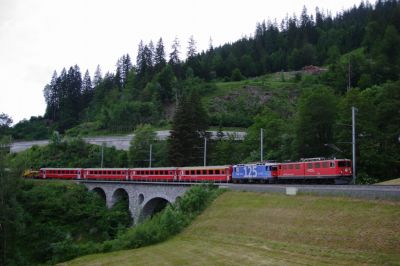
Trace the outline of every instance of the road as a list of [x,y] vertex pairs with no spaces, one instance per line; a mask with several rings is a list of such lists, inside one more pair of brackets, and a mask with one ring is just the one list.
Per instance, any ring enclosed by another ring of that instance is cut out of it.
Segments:
[[[123,136],[105,136],[87,137],[83,137],[83,140],[89,143],[97,145],[104,145],[108,147],[112,147],[113,146],[117,149],[124,150],[128,150],[130,145],[130,141],[134,138],[134,134],[131,134]],[[29,141],[17,142],[13,142],[10,149],[12,153],[17,153],[25,150],[35,145],[42,146],[49,144],[49,140],[41,140],[37,141]],[[223,138],[226,139],[231,137],[237,140],[243,140],[246,134],[245,132],[223,131],[224,135]],[[170,130],[164,130],[160,131],[156,131],[158,140],[166,140],[170,134]],[[209,131],[213,139],[217,138],[217,131]]]
[[302,185],[292,184],[282,185],[276,184],[272,185],[256,184],[224,184],[219,187],[225,187],[232,190],[237,191],[262,192],[282,193],[286,193],[287,188],[297,188],[297,193],[306,194],[327,195],[342,196],[347,196],[361,198],[375,199],[400,200],[400,186],[372,185]]

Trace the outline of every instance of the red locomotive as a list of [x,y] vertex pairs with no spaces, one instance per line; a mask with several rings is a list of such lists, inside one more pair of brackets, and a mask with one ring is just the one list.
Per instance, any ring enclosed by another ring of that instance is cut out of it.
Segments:
[[348,183],[351,181],[352,173],[352,167],[351,160],[347,159],[336,159],[314,158],[304,159],[299,162],[292,162],[280,163],[278,166],[278,179],[281,181],[298,180],[315,181],[328,182],[335,181],[336,184],[343,183]]

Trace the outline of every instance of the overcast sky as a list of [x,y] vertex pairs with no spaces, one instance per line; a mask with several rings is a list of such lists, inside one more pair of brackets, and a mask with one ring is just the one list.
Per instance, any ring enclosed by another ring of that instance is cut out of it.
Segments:
[[315,14],[315,6],[325,11],[329,10],[334,15],[338,12],[359,4],[360,0],[312,0],[306,1],[284,0],[277,1],[257,0],[84,0],[0,0],[0,113],[5,113],[11,116],[15,123],[23,119],[33,116],[43,115],[46,107],[43,95],[43,88],[50,80],[54,70],[60,73],[63,67],[67,68],[76,64],[80,67],[83,75],[87,68],[92,76],[97,65],[101,66],[103,74],[109,71],[114,72],[116,60],[124,54],[129,53],[134,64],[136,58],[138,43],[142,40],[147,44],[151,39],[155,44],[161,36],[168,55],[174,37],[179,37],[181,45],[181,55],[186,54],[187,40],[193,35],[199,51],[207,49],[211,37],[214,46],[235,41],[242,37],[253,34],[257,22],[275,18],[279,22],[287,15],[291,16],[295,13],[299,16],[305,4],[309,14]]

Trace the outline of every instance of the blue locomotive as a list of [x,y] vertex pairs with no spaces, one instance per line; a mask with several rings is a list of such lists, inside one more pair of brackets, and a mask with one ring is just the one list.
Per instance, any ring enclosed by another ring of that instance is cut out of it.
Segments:
[[237,183],[242,183],[255,182],[266,183],[264,182],[272,183],[277,178],[278,168],[276,163],[252,163],[248,164],[242,164],[234,165],[232,171],[232,182]]

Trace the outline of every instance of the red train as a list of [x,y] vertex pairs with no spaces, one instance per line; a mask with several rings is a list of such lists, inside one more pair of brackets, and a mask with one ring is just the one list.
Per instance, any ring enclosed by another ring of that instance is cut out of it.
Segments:
[[163,182],[256,182],[281,183],[296,182],[325,183],[346,184],[350,183],[352,176],[352,167],[351,160],[345,159],[334,159],[312,158],[302,160],[298,162],[243,164],[237,165],[194,167],[171,167],[149,168],[41,168],[38,174],[38,178],[45,179],[70,179],[132,181]]

